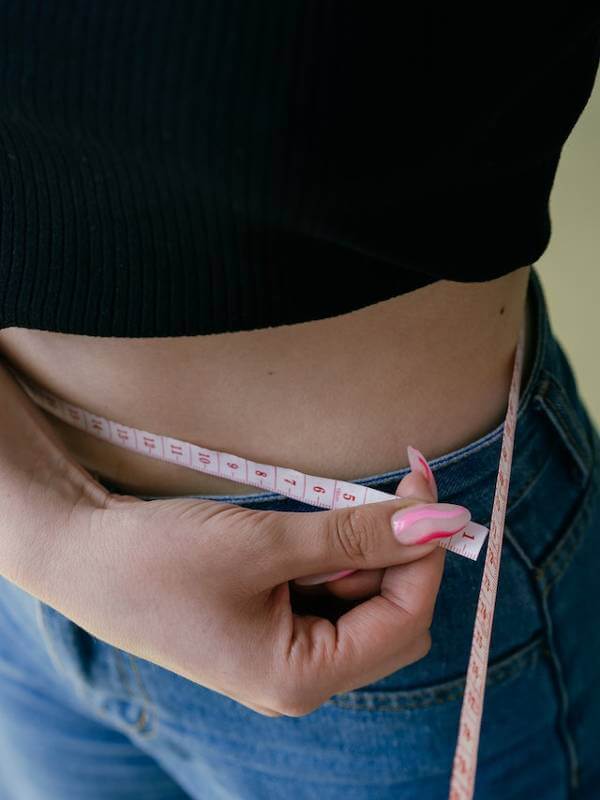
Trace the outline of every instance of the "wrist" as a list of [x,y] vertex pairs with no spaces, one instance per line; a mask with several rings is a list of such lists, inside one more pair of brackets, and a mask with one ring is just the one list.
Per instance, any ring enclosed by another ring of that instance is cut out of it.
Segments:
[[61,552],[89,530],[106,506],[109,493],[82,470],[66,462],[54,459],[50,461],[38,461],[31,472],[13,471],[8,483],[3,483],[0,495],[2,526],[0,534],[0,574],[20,588],[41,599],[48,599],[52,593],[52,576],[61,559]]
[[0,422],[0,574],[23,589],[35,594],[35,587],[42,582],[50,556],[61,539],[65,539],[74,527],[85,526],[91,514],[106,506],[109,492],[92,478],[90,474],[70,456],[69,452],[55,435],[41,412],[11,376],[2,364],[0,370],[0,393],[3,405],[3,413]]

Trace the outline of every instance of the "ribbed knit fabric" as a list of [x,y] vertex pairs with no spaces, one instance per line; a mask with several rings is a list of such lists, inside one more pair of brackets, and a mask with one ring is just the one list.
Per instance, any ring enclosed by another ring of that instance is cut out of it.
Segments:
[[600,8],[594,3],[530,4],[404,4],[319,0],[0,0],[0,328],[14,326],[102,336],[139,337],[192,335],[251,329],[334,316],[439,280],[485,281],[535,262],[545,250],[551,234],[548,201],[562,147],[591,94],[600,56]]

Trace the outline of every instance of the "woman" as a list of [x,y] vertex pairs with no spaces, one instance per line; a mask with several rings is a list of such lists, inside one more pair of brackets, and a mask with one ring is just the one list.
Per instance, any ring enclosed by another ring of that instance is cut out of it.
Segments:
[[[600,693],[596,677],[600,633],[591,609],[600,561],[600,438],[580,398],[570,365],[553,333],[536,263],[550,239],[548,199],[562,146],[588,99],[598,64],[600,18],[584,8],[528,20],[495,19],[475,43],[457,12],[404,12],[396,19],[334,3],[244,4],[18,4],[3,5],[2,274],[0,476],[2,488],[0,786],[8,798],[160,798],[444,798],[447,792],[483,558],[471,563],[409,533],[393,537],[391,514],[442,502],[489,526],[516,341],[525,328],[525,354],[476,789],[479,798],[593,798],[599,791]],[[279,494],[151,459],[101,441],[37,408],[14,379],[13,370],[71,403],[134,427],[315,475],[354,481],[398,495],[398,500],[327,512]],[[417,445],[433,469],[434,480],[410,470],[408,445]],[[350,569],[349,576],[305,587],[295,580]]]

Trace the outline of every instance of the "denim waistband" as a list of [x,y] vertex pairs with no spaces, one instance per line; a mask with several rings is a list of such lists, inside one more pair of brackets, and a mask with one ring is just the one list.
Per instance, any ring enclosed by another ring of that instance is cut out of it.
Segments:
[[[478,439],[460,448],[428,461],[438,483],[441,498],[443,485],[446,493],[469,488],[470,482],[488,474],[491,469],[497,470],[504,425],[504,420],[497,427]],[[551,373],[560,354],[559,350],[552,346],[554,342],[544,292],[534,264],[530,272],[527,301],[533,318],[533,363],[526,387],[521,387],[517,416],[517,430],[515,436],[515,452],[520,430],[527,426],[526,418],[530,410],[533,391],[545,367]],[[260,508],[263,503],[284,510],[318,510],[314,507],[276,492],[260,492],[244,494],[177,495],[181,497],[217,501]],[[410,470],[409,466],[399,469],[354,479],[353,483],[373,487],[394,494],[397,484]],[[166,499],[173,496],[137,494],[141,500]],[[121,488],[102,478],[102,484],[111,491],[123,493]],[[567,380],[572,378],[569,365],[563,365]],[[468,459],[468,471],[456,469],[457,465],[465,466]]]

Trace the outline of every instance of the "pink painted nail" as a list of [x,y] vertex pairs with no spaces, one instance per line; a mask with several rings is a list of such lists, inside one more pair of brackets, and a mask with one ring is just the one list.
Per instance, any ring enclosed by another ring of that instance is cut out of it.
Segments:
[[295,583],[302,585],[313,585],[332,581],[353,573],[358,570],[346,570],[334,573],[314,575],[303,578],[295,579]]
[[435,539],[449,537],[463,530],[471,519],[471,513],[464,506],[446,503],[433,503],[429,504],[417,504],[398,511],[393,514],[391,519],[392,529],[397,540],[403,545],[422,544]]
[[437,492],[437,486],[432,472],[423,454],[417,449],[409,445],[407,447],[407,451],[410,467],[413,472],[422,474],[426,479],[432,488],[434,488]]

